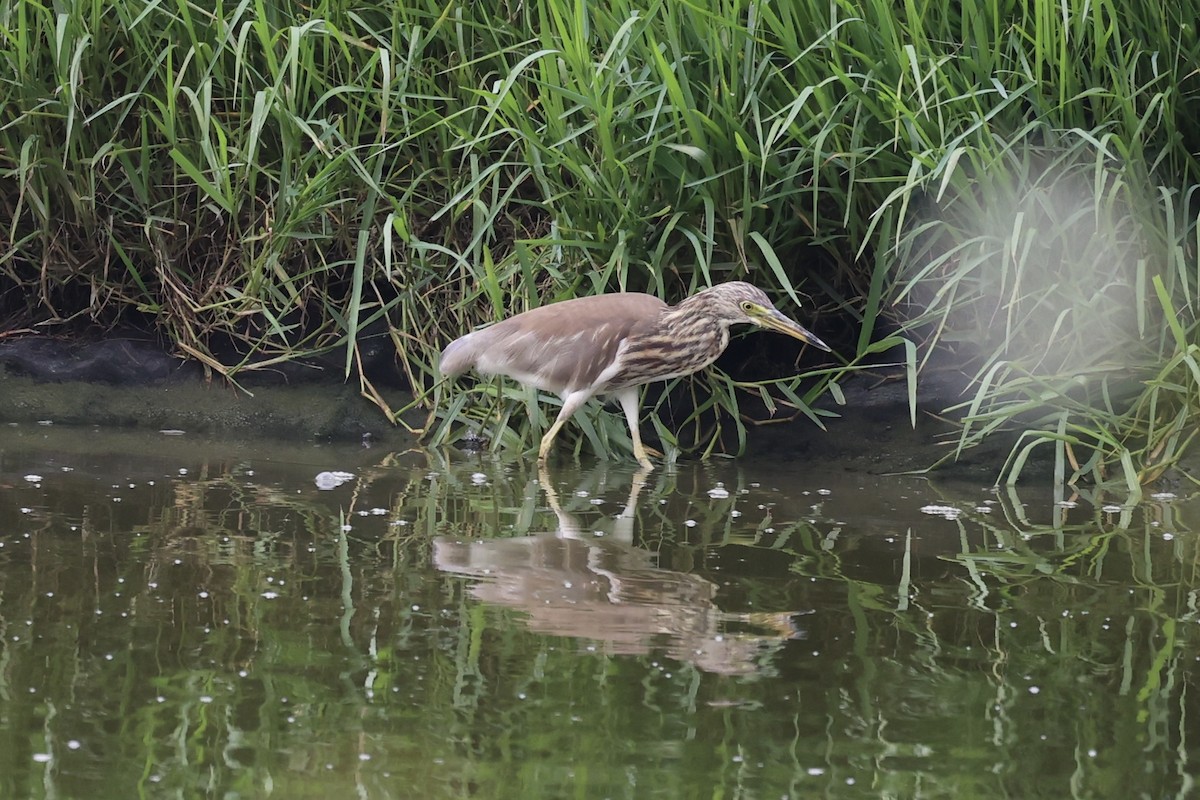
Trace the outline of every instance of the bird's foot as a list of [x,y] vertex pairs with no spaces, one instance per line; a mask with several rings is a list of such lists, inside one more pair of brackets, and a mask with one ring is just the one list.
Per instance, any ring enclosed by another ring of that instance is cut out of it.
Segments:
[[662,460],[666,458],[664,453],[652,447],[642,446],[639,453],[636,449],[634,454],[637,459],[643,466],[647,466],[651,464],[650,459],[651,457]]
[[664,458],[664,454],[654,449],[643,446],[635,447],[634,455],[641,468],[645,470],[651,470],[655,467],[650,457],[653,456],[660,459]]

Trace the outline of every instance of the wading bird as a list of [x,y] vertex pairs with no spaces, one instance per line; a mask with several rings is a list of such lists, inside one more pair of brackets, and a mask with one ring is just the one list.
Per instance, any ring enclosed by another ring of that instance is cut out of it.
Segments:
[[584,402],[596,395],[614,395],[619,401],[629,426],[635,457],[644,468],[653,466],[640,438],[638,391],[641,385],[691,374],[713,363],[728,345],[730,325],[745,323],[783,333],[826,351],[831,350],[819,338],[777,310],[763,291],[746,282],[728,282],[701,291],[672,306],[647,293],[617,293],[578,298],[539,307],[467,334],[451,342],[441,354],[440,372],[452,378],[472,368],[484,375],[505,375],[524,385],[558,394],[563,400],[560,413],[539,444],[539,461],[544,461],[558,432]]

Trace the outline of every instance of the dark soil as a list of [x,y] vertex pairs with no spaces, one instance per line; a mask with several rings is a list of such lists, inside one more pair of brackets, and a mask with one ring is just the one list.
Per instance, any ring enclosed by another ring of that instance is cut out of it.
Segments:
[[[34,423],[183,430],[193,433],[246,435],[288,439],[358,440],[367,437],[378,444],[403,449],[417,445],[416,438],[403,427],[390,425],[379,409],[361,395],[356,382],[347,384],[337,364],[308,363],[266,373],[246,373],[239,390],[220,377],[206,376],[200,365],[171,356],[151,341],[119,337],[85,341],[32,336],[0,340],[0,423]],[[956,427],[930,414],[960,402],[963,383],[950,374],[923,376],[918,395],[920,409],[915,428],[911,423],[904,380],[867,374],[841,386],[847,403],[837,407],[827,395],[820,406],[838,416],[825,417],[825,431],[803,416],[789,422],[752,425],[747,458],[757,453],[784,461],[827,464],[829,469],[881,474],[924,470],[944,459],[954,446]],[[995,436],[985,445],[966,452],[956,461],[948,460],[939,469],[991,485],[999,474],[1013,440]],[[401,389],[384,390],[393,408],[404,407],[412,398]],[[417,410],[405,419],[415,429],[425,423],[425,412]],[[1030,464],[1022,475],[1043,474],[1045,466]]]

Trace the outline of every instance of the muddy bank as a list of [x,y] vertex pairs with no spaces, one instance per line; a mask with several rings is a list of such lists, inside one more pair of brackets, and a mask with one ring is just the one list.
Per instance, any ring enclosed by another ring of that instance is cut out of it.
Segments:
[[[30,336],[0,341],[0,422],[52,422],[57,424],[185,430],[189,432],[332,440],[357,440],[367,436],[401,445],[412,441],[403,427],[392,427],[377,408],[362,397],[356,385],[341,380],[343,363],[336,357],[281,364],[265,370],[244,372],[238,376],[240,389],[219,376],[208,375],[199,363],[176,357],[146,338],[118,336],[96,340]],[[374,376],[377,385],[385,388],[399,384],[398,370],[388,364],[379,346],[380,373]],[[402,407],[411,399],[399,390],[387,390],[394,409]],[[424,416],[405,417],[410,426],[422,424]]]
[[[377,408],[360,394],[357,384],[341,382],[341,365],[312,363],[246,376],[243,392],[219,378],[207,378],[197,364],[172,357],[150,343],[123,338],[86,343],[30,338],[0,341],[0,423],[75,425],[183,430],[193,433],[313,440],[347,441],[368,438],[380,446],[402,449],[417,445],[416,438],[402,426],[391,426]],[[746,458],[758,454],[787,462],[822,464],[833,470],[861,471],[875,474],[922,470],[940,461],[953,446],[954,426],[927,413],[919,413],[915,429],[911,424],[904,380],[883,380],[872,374],[843,385],[846,403],[839,406],[826,396],[821,405],[839,416],[827,419],[824,431],[803,416],[791,422],[750,426]],[[941,469],[987,483],[996,479],[1012,441],[997,437]],[[937,412],[959,401],[962,385],[952,374],[923,376],[919,394],[920,408]],[[393,408],[403,408],[412,397],[385,374],[377,384]],[[410,428],[424,425],[426,412],[415,409],[404,417]]]

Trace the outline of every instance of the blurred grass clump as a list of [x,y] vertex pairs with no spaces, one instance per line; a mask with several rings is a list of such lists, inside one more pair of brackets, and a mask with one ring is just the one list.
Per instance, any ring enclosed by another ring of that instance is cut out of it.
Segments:
[[[809,415],[809,403],[850,371],[891,359],[909,381],[915,415],[921,370],[954,369],[965,376],[959,451],[1000,430],[1024,431],[1004,471],[1014,481],[1033,448],[1054,447],[1059,480],[1120,480],[1134,488],[1176,462],[1191,440],[1200,399],[1197,323],[1197,199],[1200,108],[1195,4],[965,0],[960,3],[730,0],[587,3],[577,0],[312,3],[59,0],[56,4],[0,0],[0,312],[5,330],[79,321],[154,327],[184,355],[229,378],[311,356],[333,354],[383,412],[394,418],[392,402],[373,384],[364,351],[389,338],[416,392],[434,386],[439,348],[471,327],[539,303],[616,289],[647,290],[673,300],[710,283],[744,277],[766,288],[792,314],[839,344],[839,362],[792,378],[794,352],[781,354],[786,381],[718,372],[696,379],[684,419],[664,424],[668,406],[687,386],[672,386],[647,413],[668,445],[682,428],[688,447],[741,446],[747,408]],[[528,443],[542,412],[527,416],[511,386],[481,384],[442,406],[440,437],[481,416],[498,445]],[[601,449],[626,438],[619,418],[584,424],[582,441]]]

